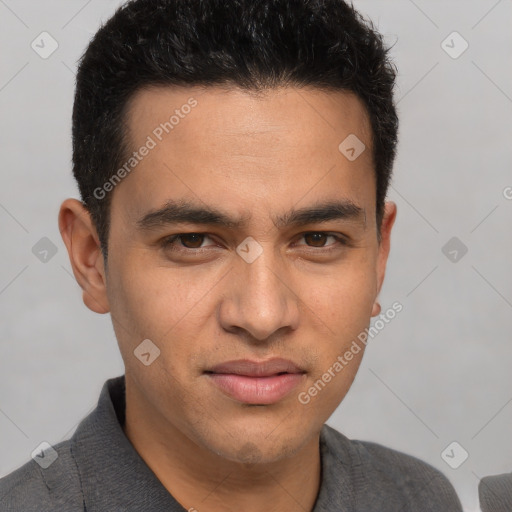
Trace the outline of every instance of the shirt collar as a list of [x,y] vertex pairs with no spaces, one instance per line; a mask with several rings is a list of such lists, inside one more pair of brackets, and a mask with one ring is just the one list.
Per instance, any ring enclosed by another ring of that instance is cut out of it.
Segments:
[[88,512],[111,510],[165,510],[169,512],[186,512],[184,508],[176,501],[157,478],[137,452],[125,434],[122,428],[125,418],[125,381],[124,375],[106,381],[101,391],[97,407],[78,426],[72,438],[71,451],[77,463],[80,476],[85,506]]
[[[79,424],[71,440],[71,452],[77,464],[80,477],[85,508],[89,512],[109,510],[164,510],[168,512],[186,512],[162,484],[140,456],[124,433],[123,428],[125,420],[125,377],[123,375],[107,380],[104,384],[100,394],[97,407]],[[345,508],[350,511],[353,506],[349,497],[353,495],[353,485],[364,479],[356,451],[351,448],[350,441],[341,434],[325,424],[320,432],[321,484],[313,512],[325,512]]]

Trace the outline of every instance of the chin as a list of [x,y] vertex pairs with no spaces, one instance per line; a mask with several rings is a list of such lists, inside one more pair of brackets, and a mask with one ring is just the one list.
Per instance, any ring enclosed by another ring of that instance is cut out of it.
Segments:
[[218,455],[226,459],[231,461],[249,465],[256,464],[270,464],[294,455],[302,446],[307,440],[305,436],[284,436],[283,432],[280,433],[276,431],[269,435],[272,429],[268,430],[259,434],[252,432],[245,431],[231,436],[223,434],[223,438],[221,443],[209,443],[209,449],[213,451]]

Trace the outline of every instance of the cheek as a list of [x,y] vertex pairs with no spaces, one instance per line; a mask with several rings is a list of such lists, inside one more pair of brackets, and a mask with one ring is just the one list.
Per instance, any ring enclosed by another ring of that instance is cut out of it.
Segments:
[[[177,389],[175,379],[185,383],[196,370],[192,362],[202,339],[212,340],[215,302],[213,292],[222,276],[212,272],[202,272],[197,266],[186,269],[172,269],[168,267],[145,264],[140,260],[131,264],[127,257],[122,266],[118,266],[112,280],[111,294],[113,299],[111,310],[114,327],[122,356],[126,366],[143,378],[148,372],[158,371],[159,379],[169,379],[173,389]],[[142,365],[134,356],[134,350],[146,339],[151,340],[160,352],[154,364],[147,367]]]
[[356,334],[368,325],[375,296],[376,284],[376,270],[369,265],[361,265],[350,269],[348,265],[332,272],[327,276],[311,275],[304,281],[300,288],[299,296],[309,311],[308,317],[316,318],[320,324],[324,324],[325,332],[331,335],[339,335],[343,340],[347,335]]
[[208,280],[195,278],[187,272],[155,265],[154,261],[150,262],[142,258],[127,258],[116,268],[109,291],[109,298],[113,315],[121,321],[126,322],[130,328],[131,337],[153,338],[157,340],[162,339],[182,321],[187,321],[199,312],[202,299],[208,286]]
[[313,324],[311,327],[318,335],[314,350],[318,357],[308,385],[317,387],[311,391],[318,394],[318,399],[311,400],[311,404],[320,411],[333,411],[339,404],[351,386],[363,357],[365,346],[358,337],[368,328],[375,294],[375,270],[364,265],[348,272],[348,264],[343,271],[335,272],[328,279],[324,277],[309,278],[301,289],[301,298],[306,306],[303,312]]

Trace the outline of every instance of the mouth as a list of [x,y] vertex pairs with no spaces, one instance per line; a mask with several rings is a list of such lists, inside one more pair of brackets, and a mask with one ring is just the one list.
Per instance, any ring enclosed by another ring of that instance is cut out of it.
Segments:
[[222,363],[204,372],[216,388],[232,399],[243,403],[255,405],[267,405],[278,402],[284,398],[305,379],[306,372],[292,361],[280,358],[275,358],[265,361],[239,360]]

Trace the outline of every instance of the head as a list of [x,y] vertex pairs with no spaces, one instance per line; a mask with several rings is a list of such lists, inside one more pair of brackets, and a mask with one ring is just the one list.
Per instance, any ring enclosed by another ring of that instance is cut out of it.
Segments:
[[[398,124],[393,99],[395,71],[379,33],[343,0],[236,0],[134,0],[122,6],[94,37],[79,63],[73,117],[73,170],[83,201],[68,199],[62,204],[58,222],[86,305],[98,313],[110,312],[134,403],[202,448],[236,461],[265,463],[295,452],[318,431],[347,393],[363,355],[364,345],[308,404],[298,399],[348,350],[379,310],[377,300],[384,278],[396,205],[385,200],[395,154]],[[290,359],[302,373],[291,393],[272,403],[248,403],[220,391],[210,376],[214,366],[236,359],[265,360],[276,357]],[[134,355],[143,340],[151,340],[151,363],[147,365]]]

